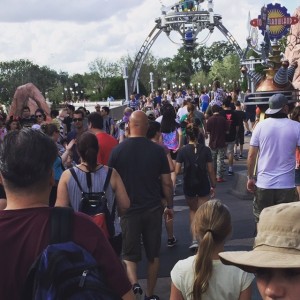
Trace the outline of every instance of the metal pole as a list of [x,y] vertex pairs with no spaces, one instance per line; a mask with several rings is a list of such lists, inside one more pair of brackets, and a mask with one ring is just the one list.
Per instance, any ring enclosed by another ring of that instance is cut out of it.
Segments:
[[127,104],[129,102],[128,87],[128,70],[127,66],[124,66],[123,73],[123,77],[125,85],[125,98]]
[[139,78],[137,78],[136,87],[137,94],[139,94],[140,93],[139,88]]
[[150,79],[151,93],[154,91],[153,82],[154,82],[153,78],[153,74],[154,73],[150,72]]

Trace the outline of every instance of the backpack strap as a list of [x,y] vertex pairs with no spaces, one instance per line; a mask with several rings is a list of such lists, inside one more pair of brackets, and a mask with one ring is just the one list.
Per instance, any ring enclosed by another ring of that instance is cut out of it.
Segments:
[[69,169],[78,186],[81,192],[83,193],[83,190],[78,178],[76,173],[73,167]]
[[108,189],[108,184],[109,184],[112,173],[112,170],[114,170],[110,167],[108,167],[108,170],[106,178],[104,183],[102,192],[106,193],[107,187]]
[[73,209],[69,207],[55,207],[51,209],[50,222],[50,244],[62,243],[65,242],[70,241],[72,240],[73,224]]
[[[109,184],[113,169],[114,168],[108,167],[108,171],[107,174],[103,188],[103,191],[101,191],[105,194],[108,187],[108,183]],[[115,197],[113,200],[112,210],[110,215],[111,215],[112,220],[116,219],[115,218],[116,204]]]

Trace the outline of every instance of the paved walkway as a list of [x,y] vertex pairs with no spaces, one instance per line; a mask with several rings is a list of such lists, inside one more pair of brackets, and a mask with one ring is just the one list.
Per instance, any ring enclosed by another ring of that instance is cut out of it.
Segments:
[[[235,175],[230,177],[225,175],[226,182],[217,184],[216,193],[216,197],[226,204],[229,208],[231,212],[234,231],[232,238],[225,244],[225,250],[250,250],[253,244],[255,227],[252,211],[252,202],[246,192],[243,181],[246,175],[246,159],[249,146],[250,137],[245,137],[244,154],[245,159],[234,162],[234,169]],[[165,246],[166,234],[164,229],[163,231],[161,257],[161,263],[160,272],[155,291],[161,300],[165,300],[169,299],[171,282],[169,275],[171,269],[176,262],[180,259],[185,258],[193,254],[188,249],[190,242],[190,238],[188,224],[188,209],[182,191],[182,187],[178,186],[176,190],[177,195],[174,198],[174,209],[175,213],[174,222],[174,230],[175,234],[178,239],[178,244],[173,248],[169,249]],[[139,273],[140,278],[146,278],[146,262],[143,260]],[[254,283],[252,298],[254,300],[261,300]],[[146,279],[140,279],[139,282],[145,292],[146,287]]]

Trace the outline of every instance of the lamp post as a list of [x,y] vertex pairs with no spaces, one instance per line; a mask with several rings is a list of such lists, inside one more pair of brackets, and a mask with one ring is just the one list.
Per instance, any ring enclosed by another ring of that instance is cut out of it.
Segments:
[[137,78],[136,87],[137,94],[139,95],[140,91],[139,90],[139,78]]
[[125,98],[127,104],[129,102],[128,89],[128,70],[127,66],[124,66],[123,71],[123,77],[125,85]]
[[150,72],[150,81],[151,93],[155,92],[154,91],[153,82],[154,84],[153,76],[153,72]]
[[[248,89],[250,89],[252,93],[255,92],[255,85],[253,80],[248,76]],[[255,70],[254,65],[254,61],[255,59],[252,55],[249,59],[250,61],[249,69],[253,72]]]

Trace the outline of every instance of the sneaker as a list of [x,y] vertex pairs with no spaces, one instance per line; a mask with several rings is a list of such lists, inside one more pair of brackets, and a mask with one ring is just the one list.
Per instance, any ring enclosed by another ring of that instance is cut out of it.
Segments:
[[198,249],[198,242],[195,240],[193,240],[191,246],[190,244],[189,249],[194,251]]
[[244,159],[243,155],[239,155],[239,159]]
[[225,182],[227,181],[223,178],[217,178],[217,182],[220,183]]
[[232,171],[228,171],[228,176],[233,176],[234,174],[234,172]]
[[156,295],[149,296],[149,297],[145,295],[144,300],[160,300],[160,298]]
[[177,240],[175,236],[172,237],[174,238],[168,239],[167,246],[167,247],[171,247],[175,246],[175,245],[177,242]]
[[143,294],[143,291],[139,283],[135,283],[132,287],[132,289],[135,295],[136,299],[141,299],[141,295]]
[[247,136],[251,135],[251,132],[250,131],[246,131],[244,135]]

